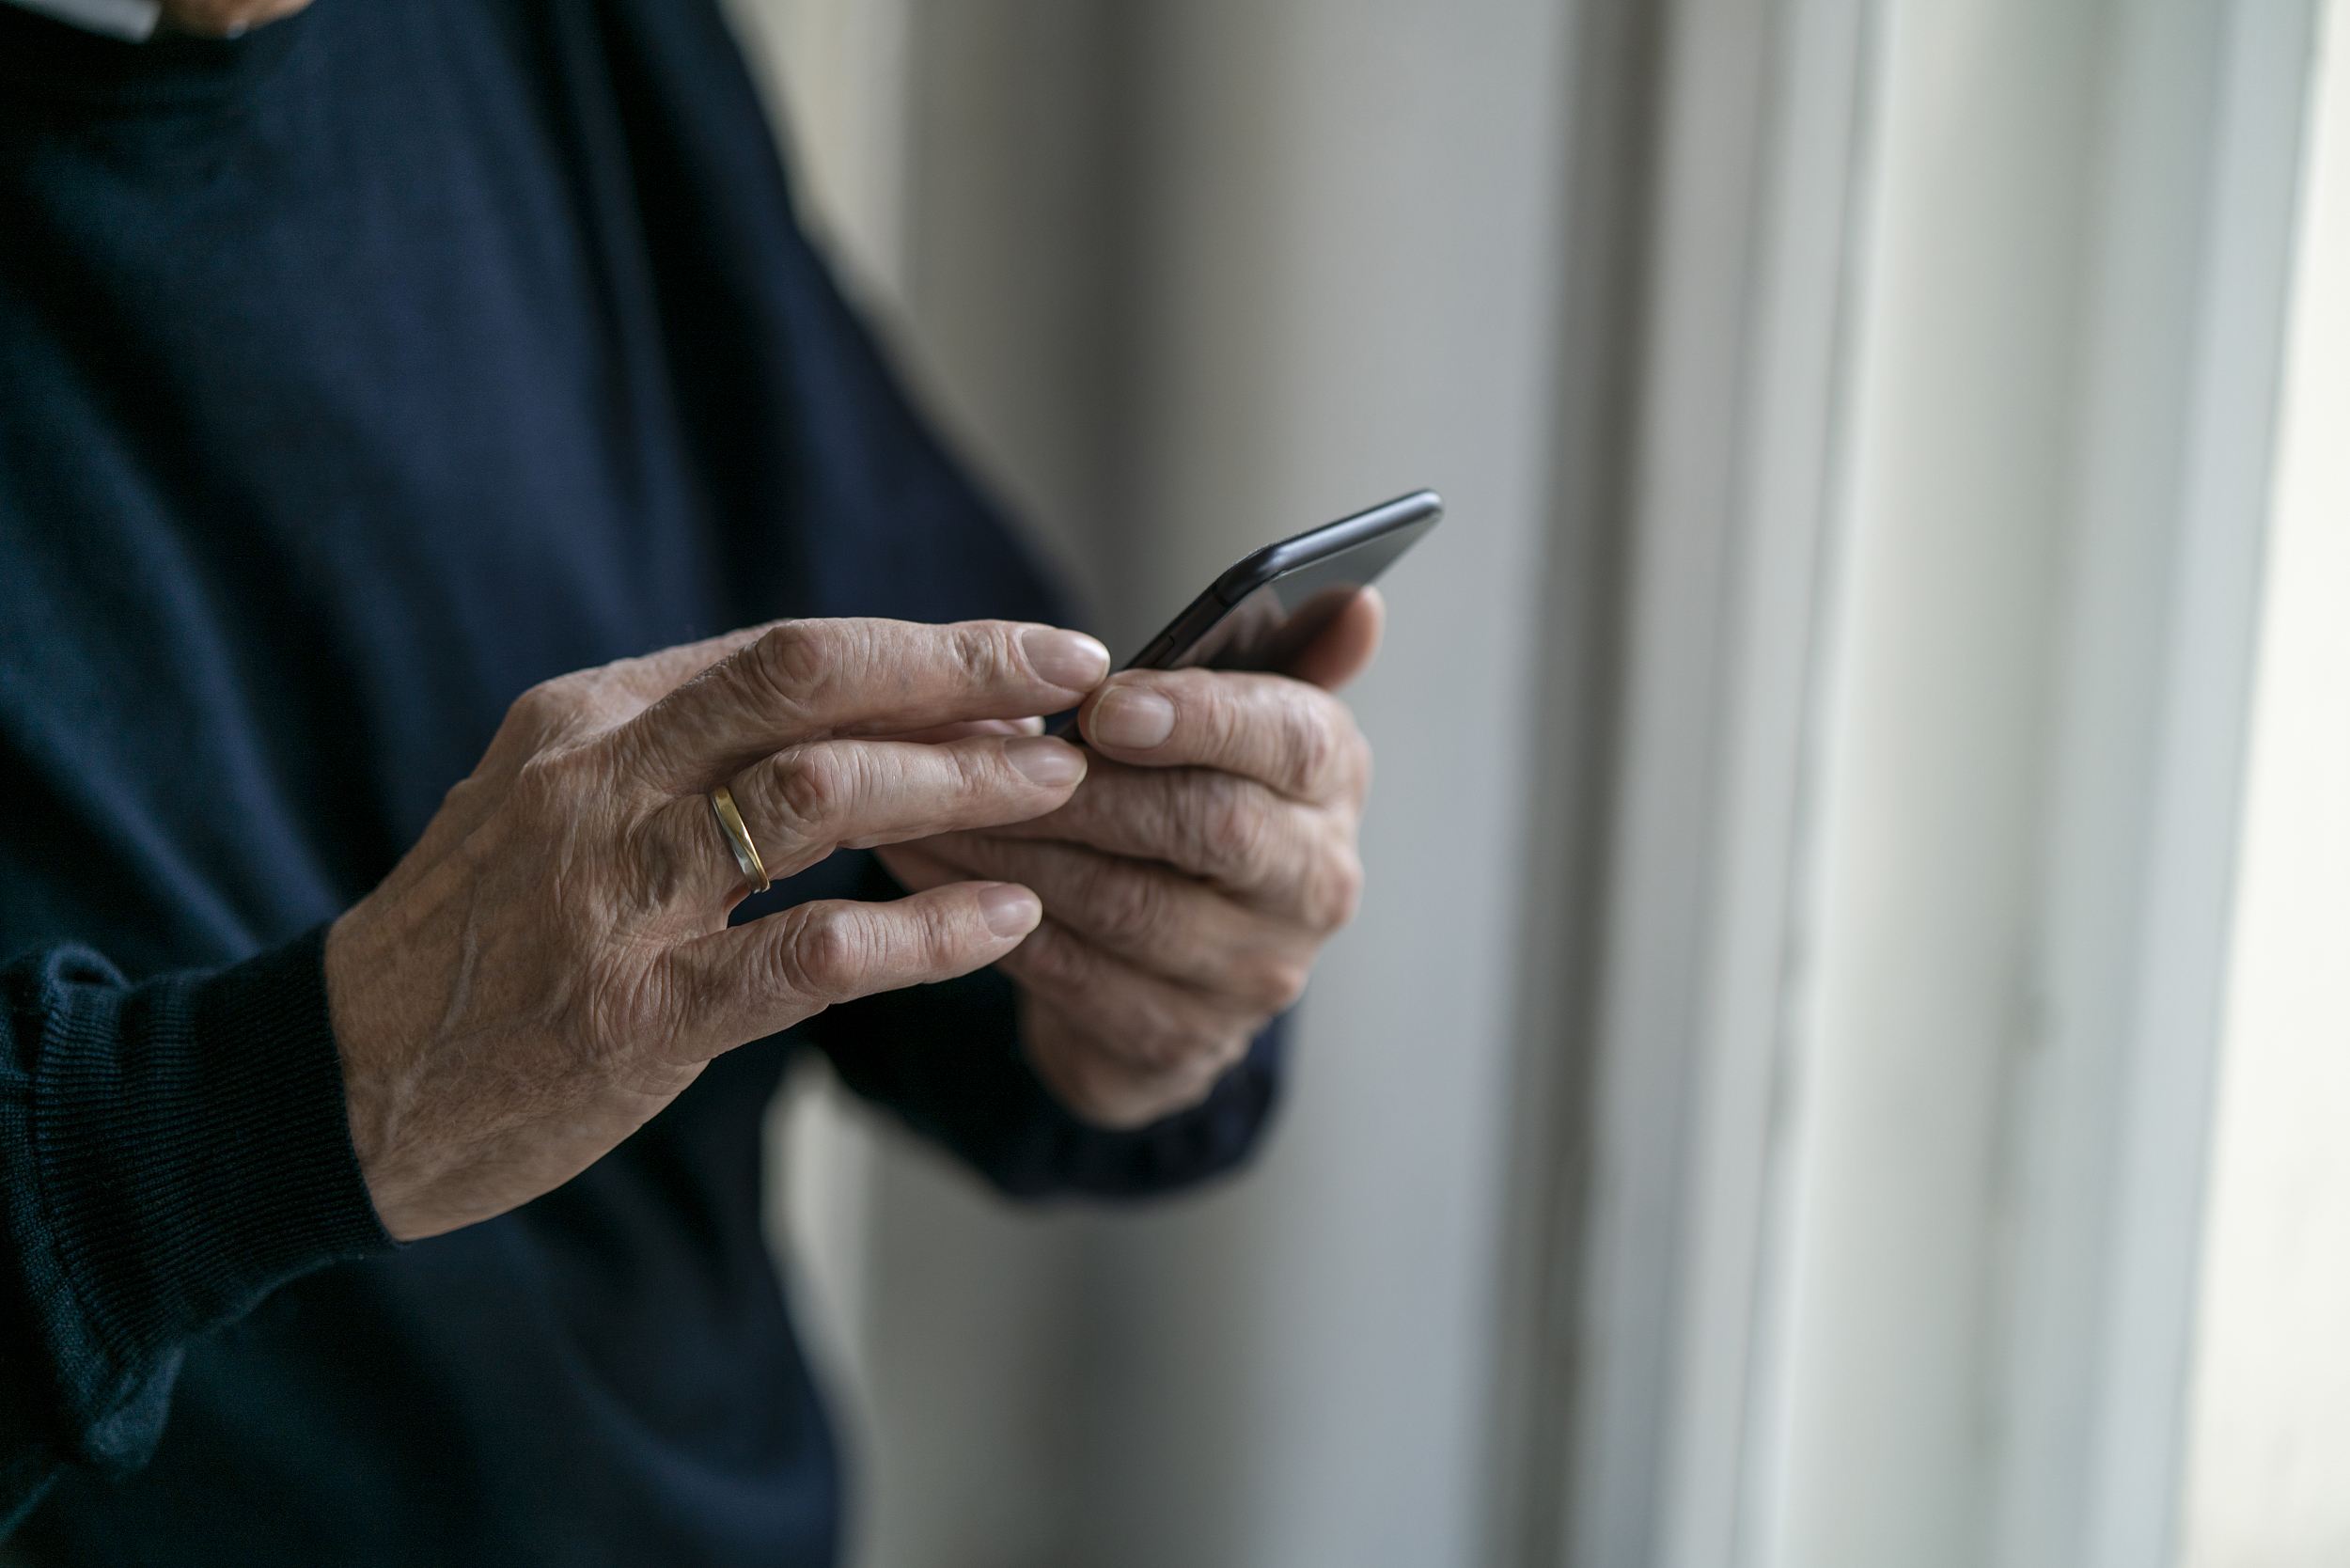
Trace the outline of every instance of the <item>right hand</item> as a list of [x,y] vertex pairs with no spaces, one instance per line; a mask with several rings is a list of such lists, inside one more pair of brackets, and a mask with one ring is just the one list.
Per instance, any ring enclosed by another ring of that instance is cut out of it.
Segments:
[[946,626],[843,619],[785,622],[558,678],[517,699],[475,774],[460,783],[387,881],[333,924],[325,947],[325,980],[358,1157],[380,1218],[394,1237],[415,1240],[492,1217],[557,1186],[606,1153],[677,1096],[713,1057],[854,996],[956,977],[1003,958],[1039,923],[1040,901],[1019,885],[961,881],[890,902],[813,902],[736,928],[726,921],[745,887],[710,808],[708,790],[728,783],[771,876],[781,879],[842,849],[1033,819],[1067,802],[1086,769],[1082,751],[1001,721],[1070,708],[1108,672],[1107,651],[1082,634],[992,620]]

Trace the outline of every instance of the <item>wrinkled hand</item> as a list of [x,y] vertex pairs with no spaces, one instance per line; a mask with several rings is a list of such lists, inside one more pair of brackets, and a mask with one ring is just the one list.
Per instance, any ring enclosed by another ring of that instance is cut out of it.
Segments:
[[478,770],[452,790],[420,841],[377,889],[335,923],[325,945],[326,983],[355,1145],[380,1218],[395,1237],[426,1236],[487,1218],[555,1188],[609,1151],[681,1092],[713,1057],[851,997],[963,974],[1006,956],[1040,918],[1035,894],[1002,881],[944,879],[894,903],[815,902],[735,928],[726,918],[745,893],[705,792],[728,784],[771,875],[780,879],[842,848],[1023,821],[1063,805],[1087,769],[1079,748],[995,722],[1067,706],[1101,681],[1109,662],[1101,645],[1075,633],[995,621],[945,626],[849,619],[786,622],[556,679],[516,701]]
[[1038,1074],[1073,1111],[1104,1125],[1136,1126],[1198,1102],[1272,1017],[1297,1001],[1322,944],[1353,917],[1362,882],[1356,838],[1371,772],[1371,753],[1347,707],[1330,693],[1368,664],[1378,643],[1382,609],[1374,593],[1364,592],[1304,654],[1291,677],[1190,670],[1119,674],[1080,708],[1080,729],[1098,755],[1077,793],[1057,811],[1024,822],[899,844],[882,851],[883,861],[910,888],[936,888],[968,877],[1003,878],[1035,889],[1044,902],[1043,924],[998,965],[1022,988],[1024,1041]]

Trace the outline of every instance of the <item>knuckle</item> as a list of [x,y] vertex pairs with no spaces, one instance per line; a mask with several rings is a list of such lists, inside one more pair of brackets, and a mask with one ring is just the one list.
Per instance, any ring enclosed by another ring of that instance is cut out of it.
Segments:
[[1305,917],[1311,928],[1324,933],[1336,931],[1351,922],[1359,909],[1366,876],[1358,851],[1350,843],[1321,858],[1319,872],[1310,880]]
[[1184,1060],[1189,1045],[1188,1036],[1161,1018],[1151,1017],[1134,1026],[1126,1034],[1124,1054],[1133,1064],[1154,1074],[1166,1072]]
[[814,844],[829,838],[827,825],[837,818],[854,789],[837,754],[825,747],[798,748],[776,759],[771,765],[769,792],[777,820],[774,831],[805,844]]
[[961,623],[952,627],[946,642],[946,652],[957,676],[968,686],[994,682],[1015,662],[1012,645],[1016,633],[1009,626],[999,622],[984,621]]
[[1204,1098],[1216,1080],[1238,1064],[1247,1054],[1254,1041],[1254,1031],[1233,1030],[1227,1033],[1203,1061],[1205,1071],[1199,1090],[1199,1097]]
[[1344,747],[1343,736],[1331,716],[1318,704],[1301,698],[1283,704],[1278,721],[1282,754],[1287,760],[1287,772],[1301,794],[1315,794],[1328,789],[1340,771]]
[[1261,879],[1267,869],[1270,854],[1269,822],[1261,803],[1237,778],[1211,774],[1202,778],[1195,826],[1199,862],[1212,869],[1213,874],[1246,885]]
[[1063,939],[1062,933],[1047,921],[1030,935],[1018,951],[1020,962],[1036,981],[1057,990],[1071,990],[1082,985],[1087,977],[1081,955],[1074,944]]
[[1221,1038],[1211,1050],[1190,1061],[1180,1073],[1168,1074],[1156,1088],[1154,1115],[1162,1117],[1191,1109],[1208,1099],[1234,1051]]
[[916,944],[926,967],[936,968],[949,967],[967,948],[962,922],[948,904],[931,904],[923,908]]
[[515,698],[509,707],[501,729],[534,745],[562,730],[577,707],[577,699],[570,684],[560,678],[535,683]]
[[1166,781],[1168,793],[1156,816],[1160,822],[1174,861],[1212,877],[1223,870],[1215,854],[1217,839],[1214,820],[1218,812],[1214,796],[1221,787],[1212,776],[1199,776],[1187,779],[1173,776]]
[[1253,957],[1241,970],[1241,997],[1256,1011],[1267,1014],[1283,1012],[1295,1006],[1305,994],[1309,977],[1307,964],[1286,956]]
[[1093,872],[1093,917],[1098,933],[1106,945],[1130,949],[1147,947],[1165,933],[1168,914],[1167,892],[1151,878],[1110,865]]
[[1161,1002],[1148,1007],[1132,1037],[1136,1057],[1155,1072],[1167,1072],[1186,1067],[1213,1045],[1213,1035],[1184,1010]]
[[468,820],[478,815],[487,805],[494,804],[494,794],[489,782],[479,770],[453,784],[445,792],[440,810],[441,815]]
[[958,746],[934,747],[923,754],[922,762],[935,764],[939,770],[934,777],[923,777],[923,770],[916,770],[907,780],[957,799],[1001,794],[1007,788],[1017,790],[1026,786],[1026,780],[1015,773],[1000,749],[981,749]]
[[819,621],[803,619],[782,621],[760,637],[745,652],[745,669],[764,687],[764,694],[790,712],[805,707],[824,689],[839,664],[838,639]]
[[850,995],[870,961],[871,945],[861,926],[848,911],[827,907],[797,915],[794,929],[774,949],[779,972],[775,979],[789,991],[816,1000],[830,1001]]
[[1177,688],[1178,710],[1183,715],[1195,715],[1203,736],[1206,755],[1228,759],[1245,753],[1255,737],[1250,734],[1253,722],[1235,697],[1230,684],[1210,670],[1182,671],[1184,679]]

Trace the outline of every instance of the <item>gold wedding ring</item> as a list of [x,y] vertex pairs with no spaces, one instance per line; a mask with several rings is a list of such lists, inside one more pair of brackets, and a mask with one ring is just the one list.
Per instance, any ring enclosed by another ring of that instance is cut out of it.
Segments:
[[709,798],[713,814],[752,894],[764,893],[771,886],[770,878],[728,788],[722,784],[710,792]]

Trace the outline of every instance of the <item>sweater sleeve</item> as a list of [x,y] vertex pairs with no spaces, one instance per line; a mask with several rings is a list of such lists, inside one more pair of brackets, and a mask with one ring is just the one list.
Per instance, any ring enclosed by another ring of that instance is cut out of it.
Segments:
[[[1199,1105],[1137,1129],[1113,1130],[1088,1123],[1064,1107],[1029,1068],[1020,1043],[1014,987],[993,967],[952,981],[886,993],[834,1008],[801,1027],[854,1091],[892,1110],[911,1128],[950,1151],[1007,1195],[1025,1199],[1062,1195],[1102,1199],[1143,1198],[1198,1183],[1237,1168],[1256,1146],[1275,1110],[1283,1050],[1284,1022],[1277,1020]],[[854,896],[884,900],[902,893],[868,856],[867,883]]]
[[71,945],[33,951],[0,968],[0,1535],[25,1513],[68,1463],[118,1471],[144,1464],[159,1436],[184,1346],[248,1311],[277,1285],[332,1261],[390,1248],[367,1192],[349,1137],[339,1063],[326,1011],[321,929],[229,968],[169,975],[132,985],[101,954]]

